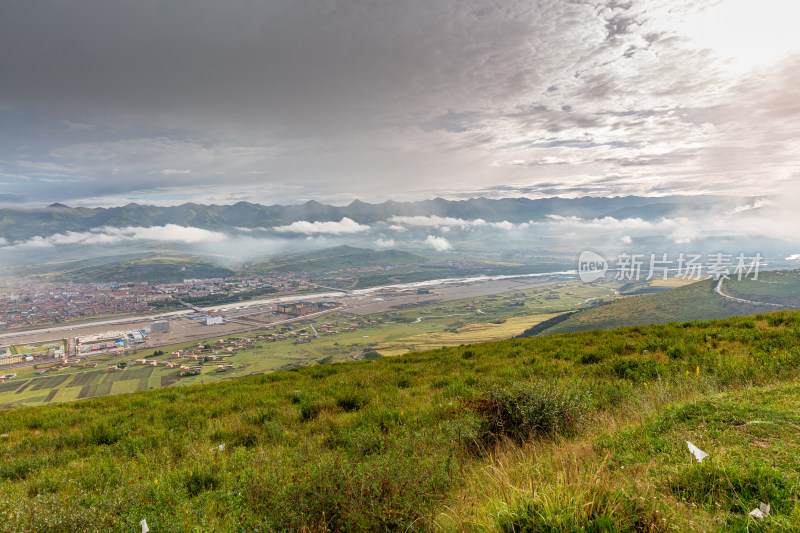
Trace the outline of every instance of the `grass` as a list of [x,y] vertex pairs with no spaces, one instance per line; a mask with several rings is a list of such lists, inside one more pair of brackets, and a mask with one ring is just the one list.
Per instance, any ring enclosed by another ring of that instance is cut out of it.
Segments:
[[759,272],[757,280],[744,279],[740,280],[735,276],[725,282],[725,289],[729,295],[741,298],[785,305],[791,307],[800,307],[800,270],[782,270],[780,271],[773,271]]
[[[800,394],[800,312],[784,312],[723,320],[645,326],[452,347],[382,359],[322,365],[206,385],[183,386],[0,412],[0,499],[6,531],[133,531],[144,518],[153,531],[354,531],[412,530],[480,531],[794,531],[799,520]],[[755,522],[746,515],[763,500],[774,510],[765,522]],[[702,464],[690,463],[686,439],[710,453]]]
[[684,321],[717,319],[772,310],[761,306],[755,306],[733,302],[714,294],[714,280],[705,280],[653,294],[644,294],[619,298],[607,304],[583,310],[573,315],[566,320],[546,330],[543,334],[552,334],[627,326],[665,323],[677,321]]

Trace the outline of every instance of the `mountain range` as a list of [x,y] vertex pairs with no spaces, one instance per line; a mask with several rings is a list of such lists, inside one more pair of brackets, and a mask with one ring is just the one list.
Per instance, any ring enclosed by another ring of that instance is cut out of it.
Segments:
[[72,232],[80,232],[102,227],[151,227],[171,224],[214,230],[268,228],[304,221],[312,222],[335,221],[347,218],[361,224],[369,224],[396,216],[436,216],[470,220],[481,219],[491,222],[507,221],[517,223],[546,219],[548,215],[569,216],[584,218],[638,218],[652,220],[671,215],[706,211],[716,205],[730,205],[733,199],[717,196],[680,196],[648,197],[627,196],[609,198],[587,197],[570,199],[557,197],[538,199],[523,198],[450,200],[440,198],[414,202],[388,202],[372,204],[357,200],[345,206],[326,205],[313,200],[299,205],[264,205],[242,202],[231,205],[203,205],[191,203],[166,207],[131,203],[124,206],[105,208],[70,207],[57,202],[45,208],[30,209],[9,207],[0,210],[0,237],[12,241]]

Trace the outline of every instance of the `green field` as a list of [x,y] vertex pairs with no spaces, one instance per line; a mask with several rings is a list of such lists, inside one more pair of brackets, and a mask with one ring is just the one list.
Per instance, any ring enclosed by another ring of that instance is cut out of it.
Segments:
[[[735,531],[795,531],[800,519],[800,340],[800,312],[780,312],[717,321],[647,326],[466,345],[373,360],[312,366],[207,385],[161,389],[0,412],[0,499],[4,532],[138,531],[143,518],[152,531],[594,531],[598,532]],[[55,390],[58,396],[135,380],[153,383],[158,369],[133,367],[128,380],[112,374],[54,375],[27,387],[41,393],[58,380],[75,385]],[[761,523],[747,516],[761,502],[770,503],[773,512]],[[687,439],[710,455],[702,464],[690,462]]]

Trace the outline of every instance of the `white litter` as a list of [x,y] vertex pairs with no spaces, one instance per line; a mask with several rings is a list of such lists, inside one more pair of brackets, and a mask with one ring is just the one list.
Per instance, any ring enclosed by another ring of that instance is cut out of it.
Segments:
[[695,446],[689,441],[685,441],[691,453],[696,458],[698,462],[702,462],[704,458],[708,456],[708,454]]
[[210,449],[210,451],[214,453],[215,453],[219,451],[220,452],[225,450],[225,445],[224,443]]
[[143,519],[140,523],[140,524],[142,528],[142,533],[147,533],[150,531],[148,525],[147,527],[146,519]]
[[750,517],[760,520],[762,520],[769,515],[770,509],[770,505],[765,503],[761,502],[759,508],[753,509],[749,514]]

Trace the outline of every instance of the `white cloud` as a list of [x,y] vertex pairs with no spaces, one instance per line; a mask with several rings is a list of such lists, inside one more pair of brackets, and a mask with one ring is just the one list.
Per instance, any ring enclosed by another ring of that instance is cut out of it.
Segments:
[[517,226],[506,220],[498,222],[488,222],[483,219],[475,219],[469,220],[465,219],[433,215],[431,216],[392,216],[387,221],[395,223],[389,229],[401,228],[406,229],[402,226],[396,224],[403,224],[408,226],[441,228],[444,231],[448,231],[453,228],[458,228],[465,230],[474,227],[492,227],[503,230],[512,230],[516,227],[520,228],[527,227],[528,224]]
[[625,235],[620,239],[623,244],[630,244],[633,242],[631,236],[627,235]]
[[469,222],[463,219],[433,215],[434,216],[391,216],[388,221],[397,224],[402,224],[407,226],[430,227],[446,227],[459,226],[465,229],[469,224]]
[[61,245],[74,245],[113,244],[126,241],[141,240],[174,241],[192,244],[224,241],[229,238],[226,234],[207,230],[200,228],[169,224],[164,226],[115,228],[106,226],[86,232],[69,232],[51,235],[46,237],[36,236],[24,241],[18,241],[4,247],[9,248],[43,248]]
[[452,249],[452,245],[444,238],[431,235],[428,235],[425,241],[425,244],[431,247],[440,252],[447,251]]
[[396,243],[395,243],[394,239],[388,238],[390,239],[384,239],[381,238],[377,239],[376,244],[379,248],[391,248],[395,247]]
[[164,169],[160,171],[160,173],[167,176],[172,175],[186,175],[191,173],[191,170],[187,169]]
[[331,234],[335,235],[356,233],[370,230],[370,226],[360,224],[349,218],[345,217],[338,222],[332,221],[320,222],[298,221],[288,225],[275,227],[274,230],[278,232],[286,232],[301,233],[309,235],[314,234]]

